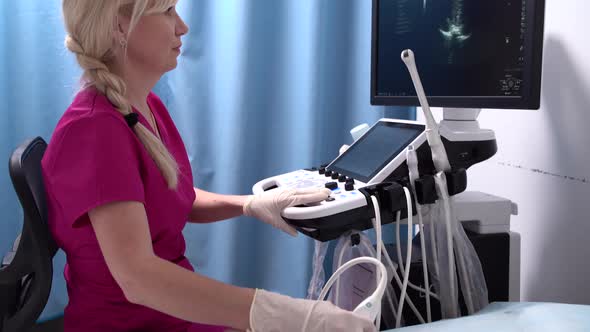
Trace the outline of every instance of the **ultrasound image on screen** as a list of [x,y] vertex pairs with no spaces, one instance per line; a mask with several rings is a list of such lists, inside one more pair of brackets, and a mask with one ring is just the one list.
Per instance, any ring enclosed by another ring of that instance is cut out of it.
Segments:
[[416,60],[426,94],[433,97],[472,96],[522,96],[525,45],[526,17],[526,0],[381,0],[379,4],[378,21],[378,48],[376,92],[378,96],[415,96],[416,94],[406,68],[399,58],[403,49],[412,49],[416,56]]
[[408,146],[425,129],[423,125],[416,125],[384,122],[380,122],[375,126],[329,166],[329,169],[348,176],[366,183],[372,178],[384,167]]

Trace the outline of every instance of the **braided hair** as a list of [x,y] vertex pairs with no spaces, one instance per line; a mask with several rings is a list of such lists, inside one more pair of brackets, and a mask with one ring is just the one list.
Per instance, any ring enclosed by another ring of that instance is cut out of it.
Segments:
[[142,15],[144,15],[150,11],[161,10],[176,2],[176,0],[137,0],[133,1],[125,0],[63,0],[63,11],[66,28],[68,33],[65,39],[65,47],[75,54],[78,63],[83,70],[82,79],[86,87],[93,86],[101,93],[105,95],[114,107],[125,119],[158,167],[170,189],[176,189],[178,181],[178,164],[162,142],[149,130],[142,124],[138,122],[137,114],[133,112],[131,104],[126,98],[126,85],[124,80],[109,69],[108,65],[113,59],[115,47],[125,47],[124,43],[115,43],[112,33],[115,26],[117,16],[123,5],[133,4],[130,32]]

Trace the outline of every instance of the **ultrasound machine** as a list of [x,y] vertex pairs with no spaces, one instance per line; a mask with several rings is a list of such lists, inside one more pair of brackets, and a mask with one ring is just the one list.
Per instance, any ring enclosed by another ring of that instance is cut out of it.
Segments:
[[[445,172],[454,215],[463,226],[480,260],[488,291],[489,301],[518,301],[520,296],[520,235],[510,231],[510,218],[517,213],[517,205],[508,199],[481,192],[468,191],[468,168],[490,158],[498,151],[493,130],[480,128],[477,119],[481,109],[538,109],[540,105],[541,78],[545,0],[539,0],[419,0],[373,0],[371,79],[371,105],[415,106],[429,112],[428,105],[443,108],[443,119],[437,126],[450,166]],[[384,118],[371,126],[340,155],[324,165],[296,170],[264,179],[252,186],[254,194],[279,188],[325,187],[332,190],[332,195],[324,201],[313,204],[290,207],[283,211],[283,218],[300,232],[320,242],[334,240],[352,230],[362,231],[373,228],[372,218],[376,218],[371,197],[378,197],[382,224],[396,222],[395,214],[399,212],[403,221],[409,214],[416,215],[416,208],[409,212],[399,188],[414,186],[413,199],[420,204],[430,204],[438,199],[433,180],[436,170],[428,140],[426,123]],[[408,175],[407,149],[416,150],[420,177],[412,182]],[[413,50],[415,65],[421,76],[414,77],[408,73],[411,69],[399,56],[406,50]],[[422,264],[412,259],[410,282],[422,284]],[[407,290],[419,311],[425,310],[424,296],[413,290]],[[414,314],[404,307],[403,318],[406,325],[418,324]],[[494,110],[498,116],[509,116],[509,111]],[[433,308],[432,320],[441,319]],[[426,96],[420,97],[421,85]]]

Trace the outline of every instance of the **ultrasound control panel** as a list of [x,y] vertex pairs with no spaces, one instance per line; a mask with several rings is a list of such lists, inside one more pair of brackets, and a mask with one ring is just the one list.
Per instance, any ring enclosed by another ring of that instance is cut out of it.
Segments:
[[282,214],[285,220],[303,231],[310,231],[320,228],[346,227],[356,222],[360,219],[370,222],[366,212],[368,206],[366,197],[358,190],[366,186],[383,182],[390,175],[405,164],[407,147],[411,145],[417,148],[426,143],[425,126],[417,122],[391,119],[381,119],[343,153],[327,165],[316,168],[302,169],[264,179],[253,186],[253,193],[258,193],[279,188],[319,188],[324,187],[332,190],[332,194],[324,201],[306,205],[286,208]]

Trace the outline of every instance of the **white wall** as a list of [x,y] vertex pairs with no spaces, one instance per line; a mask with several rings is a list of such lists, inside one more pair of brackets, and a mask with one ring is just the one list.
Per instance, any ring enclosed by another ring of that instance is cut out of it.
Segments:
[[586,0],[568,0],[554,1],[548,0],[546,11],[542,99],[541,108],[537,111],[484,110],[479,117],[481,127],[493,129],[496,133],[499,150],[495,157],[468,170],[469,190],[480,190],[511,199],[519,205],[519,215],[512,218],[512,229],[522,235],[521,278],[521,300],[526,301],[543,301],[590,304],[590,38],[588,34],[590,30],[590,2]]

